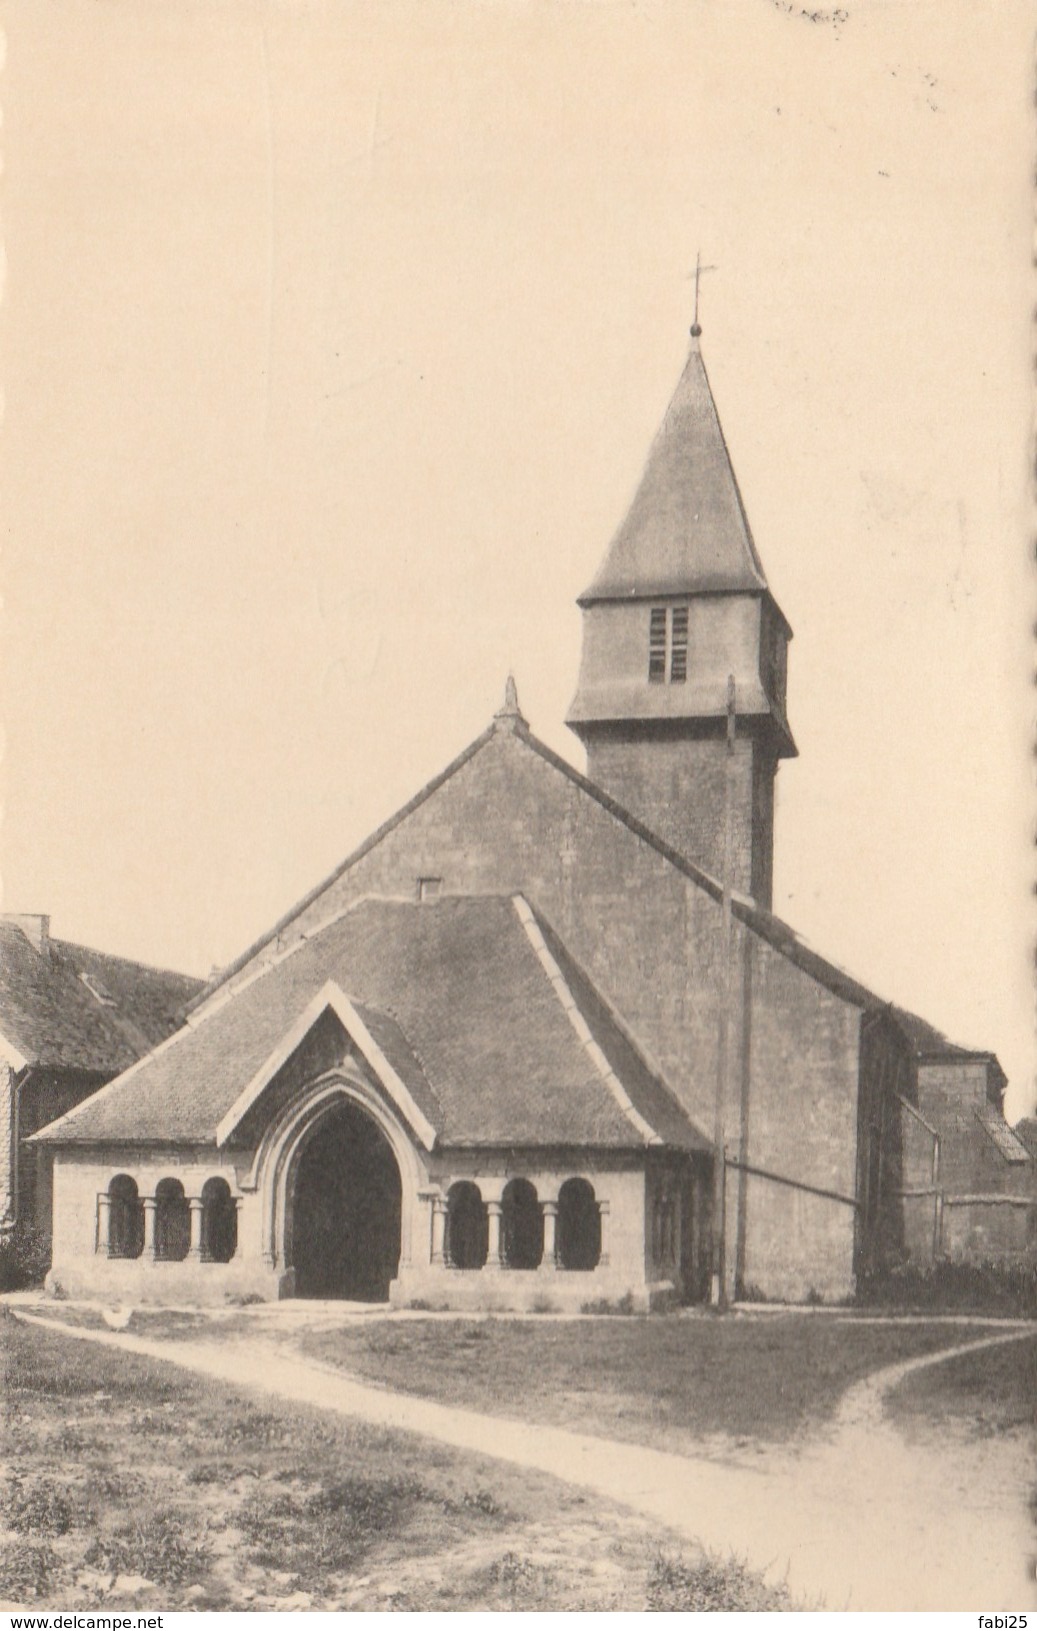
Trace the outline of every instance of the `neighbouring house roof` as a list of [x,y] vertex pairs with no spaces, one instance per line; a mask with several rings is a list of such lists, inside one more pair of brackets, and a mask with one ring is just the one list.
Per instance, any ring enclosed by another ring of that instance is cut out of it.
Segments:
[[202,989],[203,981],[45,936],[38,949],[17,924],[0,919],[0,1034],[25,1065],[111,1075],[126,1068],[167,1037],[176,1028],[186,1004]]
[[709,1146],[586,975],[522,896],[448,896],[422,903],[367,897],[309,934],[224,997],[211,1003],[165,1046],[35,1136],[46,1143],[209,1142],[231,1134],[236,1106],[248,1104],[250,1083],[261,1090],[267,1061],[284,1060],[284,1042],[299,1037],[300,1020],[332,1009],[348,1034],[353,1010],[438,1141],[448,1145],[633,1149],[656,1143],[695,1151]]
[[[503,731],[598,804],[693,883],[719,902],[723,885],[677,851],[588,778],[534,736],[516,705],[516,711],[499,715],[493,723],[410,800],[377,829],[232,963],[223,968],[194,1000],[190,1007],[199,1013],[221,988],[234,980],[261,951],[277,944],[296,919],[337,881],[490,744]],[[747,898],[737,895],[733,901],[733,915],[773,948],[833,993],[870,1014],[885,1014],[895,1021],[915,1059],[979,1059],[988,1060],[1003,1082],[1005,1076],[995,1056],[987,1051],[966,1049],[952,1043],[926,1021],[889,1002],[809,946],[797,931]]]
[[580,603],[714,592],[763,592],[768,590],[763,568],[755,546],[697,341],[693,339],[685,367],[662,423],[654,439],[635,496],[592,583],[580,598]]

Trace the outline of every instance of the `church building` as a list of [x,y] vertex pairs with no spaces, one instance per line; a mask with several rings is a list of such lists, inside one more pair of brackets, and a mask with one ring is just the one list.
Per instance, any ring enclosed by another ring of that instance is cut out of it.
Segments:
[[780,1299],[850,1297],[860,1274],[906,1259],[1034,1257],[1035,1159],[1002,1117],[1005,1078],[994,1054],[959,1047],[821,958],[771,913],[776,774],[796,749],[785,706],[790,625],[767,585],[707,379],[695,326],[689,355],[631,506],[584,595],[582,664],[567,721],[587,751],[583,775],[530,733],[512,681],[488,729],[200,994],[175,1034],[33,1139],[53,1160],[53,1289],[120,1300],[213,1303],[251,1297],[343,1297],[413,1306],[575,1310],[699,1300],[715,1292]]

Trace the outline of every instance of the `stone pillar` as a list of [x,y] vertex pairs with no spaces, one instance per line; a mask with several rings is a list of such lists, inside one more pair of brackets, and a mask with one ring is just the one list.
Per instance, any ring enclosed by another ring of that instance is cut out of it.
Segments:
[[558,1209],[557,1201],[541,1201],[541,1209],[543,1216],[543,1253],[541,1266],[552,1270],[557,1267],[557,1255],[556,1232]]
[[155,1228],[157,1203],[155,1197],[150,1197],[144,1197],[142,1202],[144,1218],[143,1258],[155,1258]]
[[202,1231],[203,1203],[200,1198],[193,1197],[188,1200],[189,1210],[189,1239],[188,1258],[193,1261],[200,1261],[202,1254]]
[[488,1246],[486,1267],[492,1269],[503,1268],[502,1249],[502,1204],[500,1200],[490,1200],[485,1203],[488,1217]]
[[443,1266],[445,1262],[445,1243],[447,1212],[447,1202],[444,1196],[432,1196],[432,1211],[431,1262],[433,1266]]
[[105,1192],[97,1195],[97,1234],[95,1246],[95,1251],[102,1255],[110,1255],[110,1196]]
[[601,1243],[599,1261],[599,1266],[608,1266],[610,1262],[610,1201],[601,1199],[598,1203],[600,1222],[600,1237]]
[[235,1237],[234,1250],[229,1261],[233,1261],[242,1255],[242,1218],[243,1196],[232,1197],[235,1210]]

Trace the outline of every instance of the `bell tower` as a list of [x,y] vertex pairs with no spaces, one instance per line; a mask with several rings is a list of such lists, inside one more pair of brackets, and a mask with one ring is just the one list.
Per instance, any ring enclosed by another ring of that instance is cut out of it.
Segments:
[[[635,497],[594,579],[578,600],[584,617],[579,684],[566,721],[586,747],[589,778],[687,859],[719,881],[724,865],[725,799],[733,805],[733,886],[769,909],[772,895],[774,790],[778,761],[797,753],[786,717],[786,648],[793,632],[770,591],[754,543],[702,359],[696,321],[686,365],[650,452]],[[734,746],[730,753],[726,740],[730,678],[734,681]]]

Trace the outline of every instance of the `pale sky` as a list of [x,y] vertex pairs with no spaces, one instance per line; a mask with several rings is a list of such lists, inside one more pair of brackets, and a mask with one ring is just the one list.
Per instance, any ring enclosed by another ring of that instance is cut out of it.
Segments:
[[831,959],[964,1042],[1000,1053],[1017,1115],[1033,1100],[1031,688],[1028,464],[1032,7],[1017,0],[865,0],[812,20],[795,0],[685,0],[645,4],[296,0],[8,0],[4,80],[4,534],[5,909],[50,912],[55,934],[201,974],[233,957],[488,723],[511,667],[534,731],[582,768],[582,751],[561,722],[575,686],[581,629],[575,604],[621,518],[685,357],[696,249],[716,269],[702,280],[703,352],[760,554],[794,632],[788,706],[801,756],[779,772],[775,909]]

